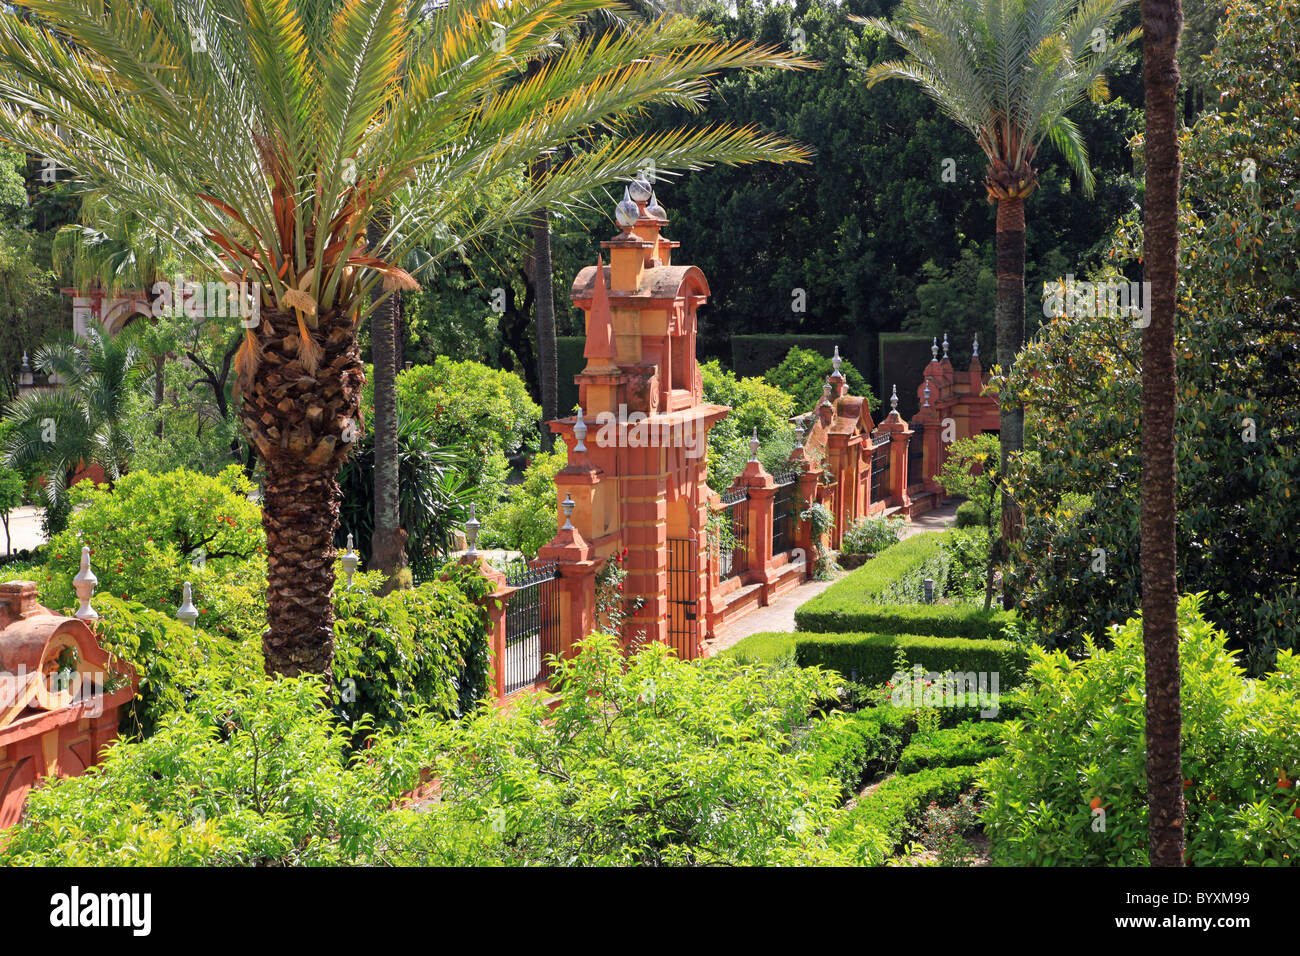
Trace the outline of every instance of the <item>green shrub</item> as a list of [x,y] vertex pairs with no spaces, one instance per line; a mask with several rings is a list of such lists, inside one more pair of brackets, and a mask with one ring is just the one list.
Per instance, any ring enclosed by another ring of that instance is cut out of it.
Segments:
[[917,726],[916,710],[883,706],[869,708],[846,715],[840,712],[832,712],[822,719],[815,721],[800,746],[811,755],[808,771],[813,777],[833,779],[840,787],[841,798],[855,794],[865,776],[892,768],[904,744]]
[[559,698],[556,706],[544,695],[527,695],[507,712],[481,713],[468,721],[421,726],[435,742],[431,771],[441,782],[440,802],[407,816],[407,830],[392,842],[394,863],[436,864],[456,860],[520,864],[725,865],[824,862],[829,856],[823,833],[837,801],[833,784],[805,773],[810,757],[791,748],[792,737],[816,701],[832,692],[829,676],[793,667],[741,667],[731,660],[681,661],[664,645],[654,642],[627,658],[614,637],[595,635],[583,642],[577,657],[561,663],[555,676]]
[[906,523],[900,518],[888,518],[880,516],[860,518],[848,527],[843,534],[840,549],[842,553],[856,555],[875,554],[883,551],[899,542],[901,529]]
[[791,397],[757,377],[739,378],[715,360],[699,365],[705,402],[730,406],[731,412],[708,431],[708,482],[713,491],[724,492],[749,461],[749,438],[756,427],[760,442],[759,460],[769,472],[776,472],[784,466],[794,446],[794,435],[789,420],[796,410]]
[[901,652],[911,665],[919,665],[927,671],[998,674],[999,690],[1012,688],[1021,681],[1025,672],[1025,651],[1011,642],[998,639],[984,640],[901,634],[807,634],[798,631],[794,636],[797,663],[804,667],[818,666],[836,671],[848,679],[864,683],[882,684],[891,680],[898,670],[897,658]]
[[[113,594],[169,615],[180,605],[183,581],[190,579],[205,628],[213,632],[234,635],[260,634],[264,618],[265,544],[260,507],[247,499],[253,485],[234,464],[215,477],[182,470],[156,474],[140,471],[123,476],[112,489],[83,482],[69,491],[81,505],[44,550],[47,564],[36,578],[44,604],[58,611],[76,606],[72,580],[79,569],[82,545],[90,547],[92,567],[98,579],[97,593]],[[223,600],[217,595],[229,588],[244,588],[248,599]]]
[[[1143,637],[1140,618],[1112,630],[1113,648],[1104,651],[1089,643],[1087,659],[1075,663],[1063,653],[1033,649],[1022,719],[1007,723],[1007,752],[985,766],[984,782],[990,798],[983,822],[991,837],[993,862],[1014,865],[1148,865]],[[1200,595],[1182,598],[1179,608],[1186,855],[1189,866],[1294,865],[1300,862],[1300,823],[1293,781],[1300,776],[1300,659],[1290,653],[1279,654],[1276,670],[1260,680],[1248,680],[1222,634],[1203,619]],[[1091,809],[1095,800],[1104,817]]]
[[988,517],[984,508],[974,501],[967,501],[958,506],[955,517],[955,528],[979,527],[984,528],[988,526]]
[[1001,724],[993,721],[968,721],[954,727],[938,730],[922,739],[913,739],[904,749],[899,759],[898,769],[902,773],[911,773],[935,767],[964,766],[979,763],[1002,752],[1005,732]]
[[490,585],[473,569],[453,564],[444,569],[440,577],[410,589],[394,591],[381,597],[367,587],[339,588],[335,594],[334,705],[339,716],[349,723],[367,716],[377,725],[395,727],[413,717],[415,710],[426,710],[443,717],[456,717],[468,712],[486,695],[490,653],[487,640],[488,615],[483,601]]
[[878,633],[883,634],[923,634],[939,637],[959,637],[971,639],[987,639],[992,635],[999,634],[1006,625],[1014,619],[1014,613],[997,610],[986,611],[975,605],[865,605],[845,611],[825,612],[815,609],[809,610],[810,601],[795,612],[796,624],[802,631]]
[[920,821],[931,802],[949,806],[977,782],[978,770],[970,765],[930,769],[911,774],[900,774],[885,780],[878,789],[849,809],[840,811],[832,822],[828,838],[831,844],[845,849],[862,865],[882,865],[903,842]]
[[332,720],[319,681],[309,678],[268,679],[259,675],[229,687],[214,675],[188,709],[171,713],[153,736],[141,742],[119,742],[108,750],[102,763],[80,776],[37,788],[28,797],[23,820],[10,830],[0,853],[0,865],[29,866],[321,865],[371,861],[393,814],[388,810],[395,799],[418,783],[426,755],[409,743],[382,732],[373,736],[367,749],[352,756],[346,728]]

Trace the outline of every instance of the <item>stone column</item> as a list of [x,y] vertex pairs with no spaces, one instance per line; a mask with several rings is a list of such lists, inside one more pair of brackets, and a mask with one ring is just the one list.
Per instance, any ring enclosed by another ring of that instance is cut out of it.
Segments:
[[506,658],[506,603],[515,589],[507,585],[505,575],[490,565],[480,552],[462,554],[457,563],[474,567],[494,585],[493,590],[487,597],[487,609],[489,617],[488,637],[491,660],[491,680],[497,702],[505,701],[505,683],[504,662]]

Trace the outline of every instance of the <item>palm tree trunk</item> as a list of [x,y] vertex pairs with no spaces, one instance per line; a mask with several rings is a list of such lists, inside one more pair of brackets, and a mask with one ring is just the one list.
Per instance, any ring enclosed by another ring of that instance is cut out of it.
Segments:
[[[1004,374],[1009,372],[1024,341],[1025,329],[1024,263],[1025,257],[1025,233],[1024,202],[1023,198],[1002,198],[997,201],[996,240],[996,262],[997,282],[995,316],[997,341],[996,350],[997,361]],[[1010,455],[1023,449],[1023,407],[1014,395],[1005,392],[999,397],[1000,417],[1001,527],[1001,555],[1004,560],[1009,556],[1011,543],[1019,538],[1022,519],[1019,506],[1008,490],[1007,472]],[[1016,599],[1004,576],[1004,607],[1012,608]]]
[[[371,350],[374,372],[374,528],[372,542],[371,569],[384,571],[386,579],[382,592],[387,593],[405,583],[401,572],[406,566],[405,537],[400,526],[396,389],[396,314],[400,292],[395,292],[376,305],[371,314]],[[369,243],[374,255],[383,256],[378,247],[387,226],[383,220],[372,220],[369,226]],[[374,294],[376,298],[383,292],[377,287]]]
[[1183,797],[1181,755],[1180,673],[1177,622],[1175,417],[1176,407],[1176,372],[1174,342],[1178,255],[1178,200],[1181,165],[1177,128],[1178,42],[1183,18],[1179,0],[1142,0],[1146,162],[1143,240],[1144,279],[1149,283],[1150,323],[1144,330],[1142,344],[1142,426],[1141,555],[1143,627],[1145,653],[1147,764],[1150,863],[1154,866],[1183,866]]
[[265,307],[256,331],[262,355],[246,386],[240,416],[265,467],[263,523],[268,545],[267,612],[269,628],[262,638],[266,673],[292,676],[305,673],[330,674],[333,646],[334,537],[339,509],[338,470],[352,448],[350,426],[357,421],[360,396],[365,377],[350,315],[351,302],[322,314],[310,336],[322,353],[314,369],[300,358],[297,318]]
[[[558,417],[558,369],[556,323],[552,270],[550,219],[548,209],[539,209],[532,216],[534,282],[539,375],[543,420],[548,421]],[[532,164],[531,174],[535,180],[543,180],[548,173],[550,162],[544,155]],[[549,428],[542,430],[543,444],[549,448],[552,438]]]

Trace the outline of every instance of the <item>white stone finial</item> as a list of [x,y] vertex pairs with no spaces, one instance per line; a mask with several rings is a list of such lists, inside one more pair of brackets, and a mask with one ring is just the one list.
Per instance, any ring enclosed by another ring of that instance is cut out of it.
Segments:
[[667,213],[652,188],[651,197],[646,211],[648,215],[661,221],[667,221]]
[[192,587],[190,581],[184,581],[183,586],[183,598],[182,603],[175,614],[178,620],[193,627],[199,617],[199,613],[192,600]]
[[979,357],[979,352],[978,337],[977,332],[973,338],[972,353],[972,357],[977,358]]
[[931,387],[929,377],[925,380],[924,395],[924,404],[926,408],[930,406]]
[[347,578],[347,586],[350,588],[353,582],[353,576],[359,565],[359,557],[354,550],[354,542],[353,533],[347,534],[347,545],[345,553],[341,559]]
[[79,600],[79,607],[74,616],[83,621],[96,620],[100,617],[90,604],[98,580],[90,567],[90,548],[83,545],[79,572],[73,579],[74,590]]
[[932,354],[932,361],[937,361],[939,349],[937,342],[937,336],[932,338],[932,344],[931,348]]
[[465,523],[465,528],[467,543],[467,553],[473,555],[478,553],[477,545],[479,531],[481,527],[481,522],[476,519],[476,505],[472,500],[470,506],[470,517]]
[[756,462],[758,459],[758,453],[760,446],[760,441],[758,437],[757,427],[754,426],[751,438],[749,442],[751,454],[750,462]]
[[653,188],[648,178],[639,173],[629,182],[628,186],[629,196],[632,201],[639,203],[648,203],[653,196]]
[[801,420],[797,425],[795,431],[796,446],[803,446],[805,441],[805,429]]
[[896,383],[892,387],[890,399],[891,411],[896,413],[899,399],[898,397]]
[[572,499],[571,494],[566,493],[566,497],[561,503],[561,507],[565,516],[565,522],[561,530],[574,530],[571,520],[572,514],[577,503]]
[[626,231],[630,231],[640,217],[640,211],[630,195],[628,188],[626,185],[623,200],[616,205],[615,216],[616,223]]
[[828,382],[823,385],[823,394],[821,404],[823,406],[828,406],[832,403],[830,402],[831,392],[831,384]]
[[949,351],[949,342],[947,333],[945,332],[944,338],[942,343],[943,357],[946,361],[949,357],[948,353]]
[[574,428],[575,444],[574,453],[586,453],[585,438],[588,433],[588,427],[585,422],[582,407],[578,405],[577,414],[577,419]]
[[837,344],[834,348],[832,360],[832,368],[833,366],[832,378],[841,379],[844,377],[841,371],[842,360],[839,353],[839,348]]

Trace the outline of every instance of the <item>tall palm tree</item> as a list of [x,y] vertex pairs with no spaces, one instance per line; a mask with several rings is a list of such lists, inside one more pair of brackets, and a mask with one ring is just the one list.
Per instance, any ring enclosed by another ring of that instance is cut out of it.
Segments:
[[125,428],[126,408],[145,358],[131,333],[113,337],[100,324],[92,322],[81,339],[61,341],[43,346],[34,355],[34,365],[47,373],[58,374],[60,388],[28,394],[11,403],[5,416],[11,430],[3,452],[6,463],[20,469],[35,464],[46,474],[45,494],[52,506],[78,471],[83,466],[99,465],[111,485],[127,471],[132,446]]
[[[1074,169],[1088,195],[1095,185],[1079,128],[1066,114],[1087,96],[1099,101],[1108,94],[1105,75],[1138,31],[1112,37],[1117,18],[1133,0],[903,0],[891,21],[853,18],[888,34],[908,53],[907,59],[876,64],[866,72],[869,85],[894,77],[918,83],[946,115],[971,133],[988,160],[984,184],[989,200],[996,205],[996,356],[1003,373],[1009,371],[1024,341],[1025,200],[1038,188],[1034,159],[1043,140],[1048,138]],[[1000,397],[1001,470],[1005,480],[1009,458],[1023,449],[1023,408],[1016,395],[1004,390]],[[1002,497],[1002,547],[1004,555],[1019,534],[1022,515],[1004,479]]]
[[[178,234],[180,244],[202,250],[208,270],[255,286],[261,306],[237,358],[242,420],[265,466],[263,520],[268,542],[268,627],[262,646],[271,673],[330,672],[333,635],[334,534],[340,501],[336,475],[360,433],[358,410],[364,375],[355,333],[376,303],[369,293],[418,288],[415,277],[397,265],[416,243],[434,248],[434,259],[545,206],[556,206],[636,170],[648,157],[667,170],[709,163],[804,159],[805,152],[777,137],[727,126],[608,139],[561,164],[539,185],[517,176],[531,158],[601,127],[617,127],[651,101],[695,103],[708,92],[708,76],[729,68],[795,67],[806,61],[768,48],[718,42],[707,28],[684,20],[619,37],[588,40],[553,57],[530,83],[515,82],[522,65],[542,55],[558,35],[601,4],[598,0],[449,0],[440,8],[394,0],[140,0],[97,6],[78,0],[32,0],[33,21],[0,11],[0,138],[52,159],[86,190],[101,192]],[[471,219],[476,197],[499,186],[502,198]],[[367,226],[379,211],[388,215],[383,237],[367,242]]]
[[1183,779],[1181,763],[1181,687],[1177,620],[1175,423],[1177,394],[1174,337],[1179,251],[1178,210],[1181,164],[1178,130],[1179,69],[1177,55],[1183,17],[1179,0],[1141,0],[1145,104],[1145,195],[1143,209],[1143,269],[1150,299],[1150,319],[1142,338],[1142,479],[1140,520],[1143,629],[1145,660],[1149,858],[1152,866],[1183,866]]

